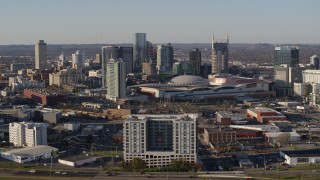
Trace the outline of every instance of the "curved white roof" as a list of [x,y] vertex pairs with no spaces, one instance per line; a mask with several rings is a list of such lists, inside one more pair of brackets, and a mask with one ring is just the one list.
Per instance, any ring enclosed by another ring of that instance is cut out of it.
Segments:
[[209,80],[200,76],[188,75],[182,75],[172,78],[170,82],[168,83],[171,84],[175,84],[188,85],[205,84],[209,83]]

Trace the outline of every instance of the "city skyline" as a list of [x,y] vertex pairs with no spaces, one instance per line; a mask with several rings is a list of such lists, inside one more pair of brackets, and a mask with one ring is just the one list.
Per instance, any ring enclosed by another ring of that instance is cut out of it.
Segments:
[[148,1],[144,0],[134,1],[103,1],[99,0],[89,1],[77,0],[44,2],[37,0],[31,0],[26,2],[15,0],[3,2],[0,8],[0,19],[3,24],[0,35],[1,45],[20,44],[35,44],[39,39],[43,39],[50,44],[100,44],[133,43],[133,34],[137,32],[147,33],[149,41],[153,43],[210,43],[212,32],[218,38],[224,38],[228,32],[230,39],[230,43],[287,43],[312,44],[320,42],[319,26],[315,22],[313,17],[317,17],[317,9],[320,3],[312,0],[304,1],[293,0],[271,1],[251,1],[247,0],[241,1],[230,0],[226,1],[215,1],[203,0],[198,2],[190,1]]

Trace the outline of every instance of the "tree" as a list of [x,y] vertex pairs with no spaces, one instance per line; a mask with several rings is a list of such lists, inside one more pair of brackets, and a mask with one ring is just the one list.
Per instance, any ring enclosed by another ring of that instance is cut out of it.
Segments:
[[171,166],[174,170],[185,171],[189,170],[190,166],[190,164],[188,162],[181,158],[182,159],[178,159],[172,160],[170,166],[171,164]]
[[86,142],[90,144],[93,142],[93,136],[89,134],[86,139]]
[[131,168],[134,169],[139,170],[137,169],[142,169],[146,167],[146,163],[140,158],[133,158],[131,162]]

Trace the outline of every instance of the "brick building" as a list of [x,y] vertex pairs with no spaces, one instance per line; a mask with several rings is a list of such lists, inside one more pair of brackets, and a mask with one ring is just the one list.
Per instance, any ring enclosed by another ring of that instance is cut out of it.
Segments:
[[32,99],[34,102],[39,103],[43,105],[49,105],[49,106],[57,104],[58,102],[62,102],[64,100],[65,96],[66,95],[62,94],[46,90],[47,89],[24,89],[23,93],[24,97],[26,97]]
[[279,112],[276,111],[270,108],[257,107],[255,108],[247,109],[247,117],[250,118],[256,118],[258,122],[263,123],[268,123],[270,121],[287,121],[287,120],[286,116],[285,116]]
[[204,128],[203,138],[205,143],[209,145],[210,143],[212,144],[219,143],[232,142],[237,140],[236,135],[236,131],[229,127],[224,127],[220,126],[218,127]]

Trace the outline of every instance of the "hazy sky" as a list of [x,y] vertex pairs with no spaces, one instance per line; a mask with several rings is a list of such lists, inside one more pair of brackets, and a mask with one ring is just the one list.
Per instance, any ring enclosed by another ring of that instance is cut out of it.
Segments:
[[154,43],[163,43],[167,42],[178,43],[210,43],[213,31],[216,37],[224,38],[228,32],[231,43],[320,43],[320,1],[316,0],[0,0],[0,44],[34,44],[39,39],[43,39],[50,44],[97,43],[132,43],[134,32],[146,32],[148,40]]

